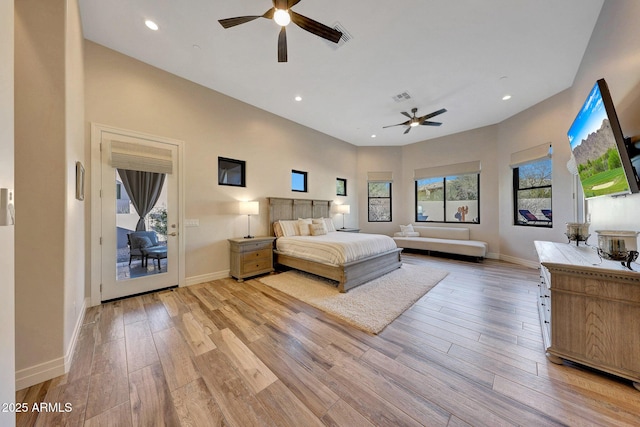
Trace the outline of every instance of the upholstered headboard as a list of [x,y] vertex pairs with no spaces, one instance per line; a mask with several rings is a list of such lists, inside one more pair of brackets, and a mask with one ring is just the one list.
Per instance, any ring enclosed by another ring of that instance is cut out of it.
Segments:
[[272,197],[268,198],[269,206],[269,231],[271,236],[274,236],[273,223],[280,220],[295,220],[299,218],[330,218],[331,212],[331,205],[332,201],[324,200],[300,199],[277,198]]

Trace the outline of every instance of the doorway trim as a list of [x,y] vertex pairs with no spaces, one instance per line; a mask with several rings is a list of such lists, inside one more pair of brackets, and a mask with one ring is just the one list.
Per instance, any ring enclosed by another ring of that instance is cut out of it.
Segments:
[[90,227],[89,233],[90,237],[89,247],[91,256],[90,273],[90,306],[101,305],[101,292],[100,288],[102,279],[101,238],[102,219],[101,208],[101,145],[103,132],[117,133],[134,138],[148,139],[176,145],[178,150],[178,204],[179,208],[178,217],[179,248],[178,267],[178,287],[185,287],[185,249],[184,216],[185,205],[184,194],[184,145],[183,141],[96,123],[91,122],[91,191],[89,198],[91,202]]

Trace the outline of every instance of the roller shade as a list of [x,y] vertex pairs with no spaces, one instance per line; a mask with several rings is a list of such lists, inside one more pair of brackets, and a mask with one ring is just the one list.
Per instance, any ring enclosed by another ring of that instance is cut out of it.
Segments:
[[551,158],[552,154],[552,145],[549,141],[549,143],[542,144],[528,149],[513,153],[511,155],[510,167],[515,168],[527,163],[529,163],[547,158]]
[[368,172],[367,175],[367,180],[369,181],[388,182],[392,182],[393,180],[393,176],[392,172]]
[[132,143],[113,140],[110,143],[110,154],[111,164],[113,168],[158,173],[171,174],[173,170],[173,162],[171,150]]
[[418,169],[414,170],[414,179],[416,180],[428,178],[439,177],[453,176],[467,174],[476,174],[481,172],[481,161],[472,161],[472,162],[468,162]]

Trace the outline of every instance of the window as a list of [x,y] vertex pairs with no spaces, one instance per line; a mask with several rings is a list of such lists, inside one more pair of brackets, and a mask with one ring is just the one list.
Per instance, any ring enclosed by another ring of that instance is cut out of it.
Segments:
[[342,178],[336,178],[336,195],[341,196],[347,196],[347,180]]
[[368,222],[391,222],[392,218],[392,182],[368,182]]
[[480,177],[478,173],[420,179],[415,181],[415,198],[416,202],[415,213],[416,222],[451,222],[480,223],[479,208],[479,183]]
[[226,158],[218,157],[218,184],[222,185],[246,187],[246,163],[245,161]]
[[542,159],[523,164],[513,169],[514,209],[514,225],[545,227],[552,227],[552,166],[551,157]]
[[307,172],[292,170],[291,179],[292,177],[292,191],[299,192],[308,192],[307,181]]

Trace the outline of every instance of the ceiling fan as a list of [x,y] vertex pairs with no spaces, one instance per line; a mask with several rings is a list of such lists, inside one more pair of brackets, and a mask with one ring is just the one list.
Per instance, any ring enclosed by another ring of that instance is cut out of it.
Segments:
[[244,16],[219,20],[219,22],[225,29],[252,21],[258,18],[262,18],[273,19],[281,28],[278,39],[278,62],[287,62],[286,26],[291,22],[297,25],[301,28],[313,34],[335,43],[339,41],[342,36],[341,32],[297,13],[290,9],[302,0],[273,0],[273,7],[262,15]]
[[418,110],[417,108],[414,108],[410,111],[414,114],[412,115],[406,112],[402,112],[400,113],[410,118],[408,121],[394,125],[385,126],[382,128],[386,128],[396,126],[408,126],[404,133],[405,134],[409,133],[411,128],[419,125],[434,126],[439,126],[443,123],[430,121],[427,120],[431,118],[444,113],[448,110],[444,109],[444,108],[426,115],[418,117],[415,116]]

